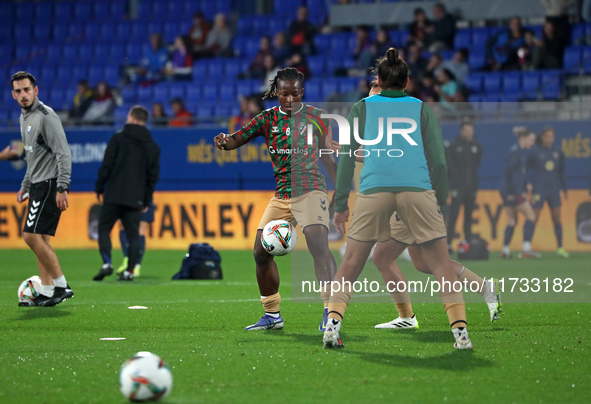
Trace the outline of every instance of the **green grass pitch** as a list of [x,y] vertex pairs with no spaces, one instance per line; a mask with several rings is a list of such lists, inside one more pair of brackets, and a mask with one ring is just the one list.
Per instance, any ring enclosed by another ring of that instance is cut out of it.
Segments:
[[[90,280],[100,266],[98,251],[61,250],[57,253],[76,297],[54,308],[17,308],[16,288],[23,279],[37,273],[34,256],[29,250],[0,250],[0,403],[125,403],[119,391],[118,375],[121,364],[137,351],[151,351],[166,359],[175,382],[167,403],[194,403],[267,402],[300,403],[329,401],[333,403],[366,402],[567,403],[588,402],[591,394],[591,305],[583,303],[506,303],[501,321],[490,324],[484,303],[467,304],[470,336],[475,346],[474,351],[456,351],[442,304],[422,303],[413,304],[421,326],[417,331],[376,330],[373,325],[395,318],[395,307],[390,303],[351,303],[341,333],[345,346],[344,350],[323,350],[318,326],[322,304],[290,302],[289,260],[280,260],[282,313],[286,323],[285,330],[245,333],[242,328],[256,321],[262,315],[251,252],[222,252],[224,281],[170,281],[171,276],[179,269],[183,251],[147,251],[141,275],[132,284],[115,282],[114,275],[99,283]],[[538,261],[502,260],[469,263],[472,270],[486,275],[497,270],[509,277],[512,273],[560,273],[565,267],[588,275],[576,282],[577,291],[589,287],[589,254],[575,254],[568,260],[561,260],[550,256]],[[415,272],[409,263],[402,263],[403,271],[410,276]],[[124,337],[124,341],[99,341],[105,337]],[[129,310],[132,305],[148,306],[147,310]]]

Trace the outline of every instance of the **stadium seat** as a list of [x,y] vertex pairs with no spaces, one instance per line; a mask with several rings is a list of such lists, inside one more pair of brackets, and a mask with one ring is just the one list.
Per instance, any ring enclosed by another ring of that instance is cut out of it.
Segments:
[[330,35],[322,34],[320,35],[316,35],[314,39],[314,43],[316,48],[317,54],[325,54],[329,51],[331,43],[331,39]]
[[331,35],[330,48],[330,53],[335,54],[342,54],[344,50],[348,49],[347,48],[347,45],[348,39],[346,34],[342,34],[338,33],[340,34],[335,34]]
[[[32,2],[18,2],[16,5],[15,15],[18,22],[29,21],[34,17],[36,4]],[[4,7],[4,3],[3,5],[2,7]]]
[[121,89],[121,95],[124,103],[133,103],[137,102],[138,96],[138,91],[137,87],[133,86],[126,86]]
[[224,69],[224,75],[226,79],[232,81],[236,80],[238,74],[242,73],[242,69],[241,62],[240,60],[233,59],[225,64]]
[[87,65],[91,64],[94,58],[94,43],[84,43],[86,44],[82,44],[79,46],[78,55],[78,63]]
[[147,87],[139,87],[137,92],[138,102],[148,103],[152,103],[154,101],[153,92],[153,86],[149,86]]
[[338,83],[337,79],[333,78],[328,78],[323,81],[321,87],[321,100],[324,101],[330,95],[339,92]]
[[177,98],[186,99],[187,92],[186,89],[186,84],[181,82],[174,82],[168,85],[169,89],[169,95],[171,99],[173,98]]
[[15,3],[13,2],[5,2],[0,9],[0,18],[4,25],[7,22],[14,21],[15,17]]
[[117,21],[125,19],[127,15],[127,2],[119,1],[111,1],[109,5],[109,21]]
[[93,1],[92,4],[92,13],[94,17],[95,20],[102,21],[109,21],[109,6],[111,2],[112,1]]
[[78,45],[71,43],[63,46],[62,51],[62,60],[67,62],[74,63],[78,56]]
[[274,0],[274,16],[281,16],[293,18],[297,15],[297,8],[303,5],[303,0],[292,0],[288,1],[280,0]]
[[486,45],[488,39],[491,34],[490,29],[486,27],[480,28],[472,28],[472,38],[471,49],[485,49]]
[[24,43],[28,43],[32,41],[32,33],[31,26],[29,25],[19,25],[21,24],[14,26],[14,32],[13,37],[18,40],[19,44]]
[[85,24],[84,29],[84,41],[88,43],[93,43],[97,41],[100,37],[100,23],[89,22]]
[[62,56],[62,49],[58,46],[47,46],[47,48],[44,56],[45,60],[45,65],[55,66],[56,65],[60,63]]
[[199,81],[206,80],[208,77],[208,73],[209,65],[208,61],[204,60],[200,60],[193,65],[193,73],[192,71],[194,81]]
[[72,17],[73,13],[72,11],[73,7],[73,2],[64,1],[62,2],[55,2],[54,12],[55,24],[64,24],[70,21]]
[[74,4],[74,18],[78,21],[89,21],[92,17],[92,6],[91,2],[81,1],[75,1]]
[[260,47],[260,38],[258,37],[249,37],[246,41],[244,51],[244,56],[247,57],[252,58],[258,51]]
[[107,22],[102,22],[99,26],[99,34],[98,32],[99,38],[97,39],[103,42],[108,43],[109,43],[117,39],[115,35],[116,28],[116,24],[113,22],[109,21]]
[[44,1],[39,3],[35,4],[35,10],[34,17],[37,23],[44,22],[48,22],[52,21],[54,10],[54,6],[55,2]]
[[232,83],[222,83],[219,87],[219,95],[220,101],[224,102],[225,101],[235,101],[236,99],[236,89],[234,84]]
[[210,80],[219,80],[223,77],[224,73],[224,67],[225,63],[224,59],[217,58],[211,60],[208,67],[208,72],[207,76],[208,76]]
[[70,22],[68,25],[68,35],[69,39],[74,40],[81,40],[84,34],[84,30],[85,26],[84,23],[74,22]]
[[267,33],[269,33],[273,35],[277,33],[278,32],[285,31],[287,26],[289,26],[289,22],[287,19],[276,17],[275,17],[268,21],[268,28],[266,32]]
[[251,35],[260,37],[261,36],[269,34],[269,28],[270,24],[268,16],[254,16],[250,17],[251,21]]
[[498,73],[489,73],[484,76],[484,90],[486,95],[494,95],[499,93],[501,89],[501,75]]
[[216,105],[213,111],[213,115],[218,118],[223,118],[230,117],[231,109],[226,105]]
[[[173,43],[176,37],[176,36],[181,34],[179,30],[178,25],[176,22],[166,22],[163,27],[162,34],[163,32],[163,36],[165,43]],[[150,30],[150,32],[158,32],[158,30]]]
[[471,71],[474,71],[479,69],[483,67],[486,63],[486,53],[484,49],[472,49],[469,56],[468,63]]
[[538,98],[539,89],[540,81],[540,73],[536,72],[522,72],[522,80],[523,100],[534,100]]
[[560,91],[563,83],[561,71],[543,71],[542,74],[541,79],[542,97],[547,100],[556,100],[560,98]]
[[173,98],[170,95],[169,88],[166,84],[168,83],[161,83],[156,85],[153,88],[153,93],[154,101],[159,102],[166,104]]
[[118,85],[119,77],[119,66],[113,65],[107,65],[104,70],[104,79],[107,83],[113,87],[115,87]]
[[[254,93],[253,90],[253,80],[240,80],[239,82],[238,80],[236,87],[237,95],[240,96],[248,96]],[[260,86],[260,82],[258,82],[259,84]]]
[[200,104],[197,108],[196,111],[196,117],[199,119],[209,119],[211,118],[213,114],[213,110],[212,106]]
[[251,29],[251,18],[247,17],[242,17],[238,19],[236,26],[236,36],[249,36],[252,34]]
[[2,23],[4,24],[0,24],[0,37],[3,38],[8,41],[12,41],[13,33],[14,30],[12,25],[8,23]]
[[324,77],[326,73],[325,66],[325,59],[324,55],[319,55],[317,56],[310,56],[307,61],[310,70],[313,76],[317,78]]
[[84,65],[81,65],[77,64],[72,67],[72,76],[73,80],[77,82],[77,81],[85,79],[88,77],[88,67]]
[[566,48],[564,55],[564,68],[572,72],[576,72],[578,69],[581,62],[582,47],[578,46],[571,46]]
[[591,72],[591,46],[587,46],[583,48],[582,55],[582,62],[584,70],[586,74],[590,74]]
[[140,46],[137,45],[139,44],[134,43],[130,43],[126,45],[125,52],[126,62],[130,65],[136,65],[139,63],[142,56],[142,50]]
[[503,94],[500,99],[501,102],[509,103],[516,102],[520,101],[521,97],[520,94],[514,93],[505,93],[507,94]]
[[56,23],[57,24],[53,24],[51,28],[52,32],[51,37],[52,35],[52,40],[57,43],[64,43],[67,41],[69,28],[66,24],[62,24]]
[[512,72],[503,74],[502,85],[503,92],[505,96],[513,97],[515,96],[519,97],[521,93],[521,83],[522,77],[520,73],[516,72]]
[[104,80],[104,67],[101,65],[93,65],[88,68],[88,80],[91,86],[95,86],[97,83]]
[[39,42],[42,41],[47,42],[51,40],[51,25],[46,23],[38,23],[33,26],[33,35],[35,42]]
[[54,110],[60,110],[68,106],[71,100],[67,100],[65,90],[57,86],[52,88],[49,99],[50,105]]
[[124,59],[125,53],[125,47],[123,44],[119,43],[112,43],[108,45],[109,47],[109,51],[108,55],[109,59],[111,59],[121,61]]
[[187,102],[195,102],[200,100],[201,98],[201,87],[196,84],[192,84],[186,87],[186,96]]
[[322,101],[321,84],[322,81],[317,79],[311,79],[306,82],[304,88],[304,97],[305,101],[310,102],[317,102]]
[[217,84],[215,83],[207,83],[202,86],[202,100],[208,102],[215,102],[217,99],[218,95],[218,91]]
[[454,42],[454,48],[456,49],[465,48],[470,49],[471,47],[472,40],[471,38],[472,34],[470,29],[459,29],[461,30],[457,30],[455,35]]
[[581,45],[585,42],[586,38],[586,27],[584,23],[579,23],[572,26],[571,35],[571,44],[576,46],[577,45]]

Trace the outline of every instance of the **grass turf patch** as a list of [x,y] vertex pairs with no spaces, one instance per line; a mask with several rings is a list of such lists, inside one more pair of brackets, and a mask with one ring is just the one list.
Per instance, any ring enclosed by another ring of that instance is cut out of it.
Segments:
[[[34,256],[29,250],[1,250],[2,274],[0,285],[0,371],[2,383],[0,398],[1,403],[19,403],[31,399],[43,403],[108,403],[125,402],[118,390],[118,374],[121,364],[134,353],[145,350],[156,353],[167,361],[175,382],[167,403],[200,403],[249,402],[263,398],[292,403],[327,401],[362,402],[390,400],[409,402],[587,402],[591,389],[591,357],[590,353],[591,305],[582,303],[505,304],[502,319],[490,325],[484,303],[467,304],[470,336],[476,348],[472,351],[456,351],[442,304],[417,303],[413,305],[421,326],[418,330],[376,330],[374,325],[397,317],[392,303],[352,303],[346,314],[342,334],[345,349],[324,351],[318,326],[323,309],[320,303],[291,303],[289,261],[280,261],[282,313],[286,323],[285,330],[245,333],[242,328],[255,322],[262,315],[251,252],[222,252],[224,281],[170,281],[171,276],[179,269],[183,251],[148,251],[142,269],[142,276],[131,283],[116,283],[114,275],[99,283],[91,280],[101,265],[96,250],[60,250],[57,254],[76,297],[54,308],[17,308],[16,289],[22,280],[37,273]],[[551,273],[562,266],[578,273],[587,267],[591,254],[575,254],[567,261],[549,257],[538,261],[500,260],[469,264],[471,269],[480,274]],[[402,268],[409,278],[416,276],[410,264],[404,263]],[[123,337],[123,341],[99,341],[106,337]],[[134,305],[147,306],[147,310],[129,310]]]

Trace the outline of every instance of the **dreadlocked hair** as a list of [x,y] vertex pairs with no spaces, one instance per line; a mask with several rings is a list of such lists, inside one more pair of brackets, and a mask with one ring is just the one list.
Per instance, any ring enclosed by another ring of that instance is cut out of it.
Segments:
[[303,86],[304,79],[304,75],[295,68],[291,67],[287,67],[279,70],[273,79],[269,79],[269,90],[264,94],[263,99],[271,98],[277,95],[277,89],[279,81],[288,80],[298,80]]

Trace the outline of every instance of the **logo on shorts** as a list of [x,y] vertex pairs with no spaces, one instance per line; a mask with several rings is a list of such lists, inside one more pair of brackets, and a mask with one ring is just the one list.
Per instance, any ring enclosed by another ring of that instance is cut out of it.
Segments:
[[323,211],[326,211],[326,200],[320,199],[320,206]]
[[317,218],[318,221],[323,221],[323,220],[322,216],[318,215]]
[[39,209],[40,201],[32,201],[31,204],[31,208],[30,206],[29,212],[26,223],[28,227],[31,227],[34,223],[34,221],[37,215],[37,213]]

